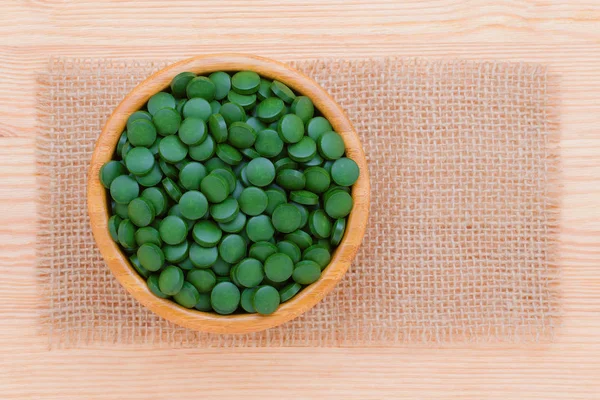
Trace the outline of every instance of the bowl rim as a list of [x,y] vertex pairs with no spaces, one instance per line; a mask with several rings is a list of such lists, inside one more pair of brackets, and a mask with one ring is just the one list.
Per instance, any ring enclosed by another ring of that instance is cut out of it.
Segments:
[[[106,264],[123,287],[146,307],[163,318],[190,329],[212,333],[231,334],[251,333],[271,328],[296,318],[313,307],[325,297],[344,276],[356,254],[364,236],[369,213],[370,185],[366,159],[358,136],[344,111],[317,82],[286,64],[268,58],[245,54],[224,53],[202,55],[179,61],[156,72],[136,86],[121,102],[109,117],[95,145],[88,176],[87,198],[88,212],[94,237]],[[110,236],[108,228],[109,209],[106,190],[99,180],[99,171],[102,165],[111,159],[118,140],[125,127],[128,116],[143,106],[152,95],[168,87],[173,77],[181,72],[190,71],[202,76],[217,71],[235,71],[251,70],[267,78],[281,81],[302,95],[309,97],[322,114],[330,121],[334,130],[342,136],[345,143],[347,156],[359,164],[360,175],[352,190],[354,205],[348,219],[344,237],[318,281],[306,287],[292,299],[282,304],[275,313],[266,316],[254,314],[221,315],[185,308],[170,300],[158,298],[148,288],[145,280],[134,270],[129,261]]]

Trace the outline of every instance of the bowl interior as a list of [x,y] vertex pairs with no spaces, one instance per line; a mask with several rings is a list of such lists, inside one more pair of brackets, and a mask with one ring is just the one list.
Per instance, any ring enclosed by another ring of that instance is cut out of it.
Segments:
[[[346,272],[357,251],[365,232],[369,209],[369,179],[366,160],[357,134],[343,111],[331,97],[313,80],[284,64],[270,59],[255,56],[236,54],[221,54],[195,57],[174,64],[154,74],[131,91],[110,116],[96,144],[88,176],[88,207],[93,233],[105,261],[119,282],[140,302],[157,314],[175,323],[191,329],[216,333],[246,333],[264,330],[291,320],[314,306],[330,291]],[[351,190],[354,204],[347,221],[346,231],[340,244],[334,252],[330,263],[323,271],[320,279],[304,289],[291,300],[281,305],[275,313],[264,317],[258,314],[218,315],[184,308],[171,301],[159,298],[150,292],[144,280],[131,266],[128,260],[111,238],[107,226],[109,211],[106,190],[99,181],[99,171],[103,164],[111,159],[118,140],[131,113],[140,109],[152,95],[168,87],[173,77],[181,72],[190,71],[199,75],[220,71],[252,70],[265,77],[283,82],[296,92],[311,98],[317,109],[329,120],[333,127],[344,139],[347,156],[355,161],[360,169],[360,177]]]

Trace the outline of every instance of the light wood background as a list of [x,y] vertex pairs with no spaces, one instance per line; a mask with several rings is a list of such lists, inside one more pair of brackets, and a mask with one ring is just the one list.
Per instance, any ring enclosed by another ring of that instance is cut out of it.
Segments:
[[[383,398],[540,399],[600,399],[600,149],[600,2],[596,0],[338,0],[120,1],[18,0],[0,2],[0,399],[100,399],[243,398],[379,399]],[[34,152],[35,124],[35,73],[42,70],[49,56],[171,58],[220,51],[242,51],[283,59],[329,56],[357,56],[390,55],[516,60],[547,63],[560,78],[564,194],[561,236],[563,323],[553,345],[476,347],[467,345],[439,348],[416,346],[392,349],[285,349],[177,350],[107,346],[85,349],[48,351],[46,339],[37,334],[34,234],[36,225]]]

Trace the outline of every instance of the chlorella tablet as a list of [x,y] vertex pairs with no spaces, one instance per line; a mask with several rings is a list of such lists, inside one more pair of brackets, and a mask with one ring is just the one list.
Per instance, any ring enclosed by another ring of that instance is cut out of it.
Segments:
[[99,171],[99,179],[110,195],[108,233],[127,255],[133,269],[144,278],[151,294],[189,309],[225,315],[243,313],[267,315],[277,312],[280,303],[293,300],[303,288],[318,281],[345,234],[347,218],[354,206],[350,188],[361,178],[358,164],[347,155],[343,138],[309,98],[294,90],[284,82],[269,79],[249,71],[215,71],[206,75],[184,72],[177,74],[165,90],[152,95],[144,107],[130,115],[117,143],[114,155]]

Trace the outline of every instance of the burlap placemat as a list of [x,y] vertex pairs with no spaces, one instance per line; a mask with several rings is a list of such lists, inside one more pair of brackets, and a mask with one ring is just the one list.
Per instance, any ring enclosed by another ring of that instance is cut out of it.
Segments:
[[493,62],[435,61],[387,58],[366,60],[324,60],[292,62],[295,67],[317,80],[345,109],[360,135],[369,163],[372,187],[371,216],[363,245],[347,276],[324,301],[300,318],[266,332],[239,336],[220,336],[194,332],[171,324],[146,310],[118,284],[102,260],[91,233],[86,208],[86,174],[94,143],[110,112],[136,84],[167,62],[129,62],[105,60],[53,59],[40,79],[38,152],[40,228],[37,240],[43,328],[53,346],[75,346],[104,342],[181,346],[380,346],[419,342],[444,343],[462,341],[537,341],[550,336],[556,323],[558,297],[555,289],[557,224],[556,151],[557,126],[553,121],[552,95],[547,71],[543,66]]

